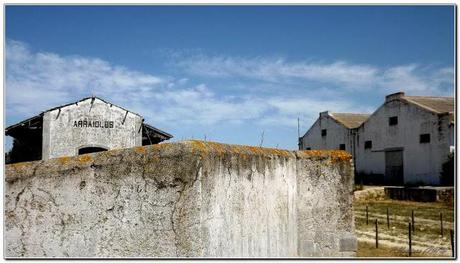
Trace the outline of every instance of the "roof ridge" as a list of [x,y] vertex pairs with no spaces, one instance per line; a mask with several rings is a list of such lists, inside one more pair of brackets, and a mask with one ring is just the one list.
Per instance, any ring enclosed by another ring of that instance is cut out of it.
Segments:
[[[455,99],[453,97],[449,97],[433,96],[432,97],[428,96],[403,96],[402,99],[403,99],[410,103],[414,104],[431,112],[438,114],[454,112],[455,110],[455,109],[447,111],[441,111],[437,109],[432,107],[431,105],[427,105],[418,101],[414,100],[415,98],[434,98],[453,99],[451,100]],[[414,99],[410,99],[413,98],[414,98]]]
[[142,118],[143,118],[143,116],[137,113],[122,107],[118,105],[108,101],[100,97],[96,96],[92,95],[94,96],[89,96],[70,103],[68,103],[45,110],[40,113],[41,114],[54,110],[59,109],[64,107],[69,106],[73,104],[77,104],[80,102],[90,99],[98,99],[103,102],[117,107],[121,109],[132,113]]
[[404,97],[407,98],[415,97],[418,98],[450,98],[454,99],[454,97],[452,96],[425,96],[418,95],[414,96],[403,96],[404,99]]
[[330,114],[351,114],[366,115],[370,115],[370,113],[361,113],[347,112],[330,112]]
[[328,113],[328,117],[329,116],[338,123],[349,129],[353,129],[358,127],[366,120],[370,117],[370,114],[364,113],[334,113]]
[[[73,102],[50,108],[46,110],[44,110],[37,114],[31,117],[17,123],[11,125],[5,128],[6,132],[9,130],[14,128],[36,118],[42,117],[45,113],[75,104],[77,104],[83,101],[90,99],[97,99],[107,104],[109,104],[136,115],[142,119],[142,123],[144,121],[144,117],[141,115],[137,113],[130,110],[124,108],[116,104],[110,102],[97,96],[92,95],[94,96],[88,96]],[[150,126],[154,128],[156,127]]]

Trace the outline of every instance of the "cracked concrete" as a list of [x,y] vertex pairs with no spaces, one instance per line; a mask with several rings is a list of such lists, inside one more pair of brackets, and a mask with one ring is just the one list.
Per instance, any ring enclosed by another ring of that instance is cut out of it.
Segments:
[[348,155],[339,151],[314,151],[292,152],[283,150],[195,141],[177,143],[170,143],[27,163],[20,163],[6,166],[5,224],[5,253],[8,258],[23,257],[262,257],[354,256],[355,251],[340,251],[345,247],[355,247],[342,242],[354,242],[354,223],[352,211],[352,166]]

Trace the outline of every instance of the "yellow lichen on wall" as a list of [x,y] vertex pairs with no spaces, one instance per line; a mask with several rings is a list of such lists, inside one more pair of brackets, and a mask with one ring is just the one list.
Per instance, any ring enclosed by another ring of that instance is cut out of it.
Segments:
[[15,172],[21,171],[22,170],[26,170],[29,166],[30,168],[30,162],[20,162],[18,163],[10,164],[6,165],[6,167]]
[[87,154],[85,154],[77,157],[79,158],[77,159],[79,162],[83,162],[86,163],[92,161],[92,159],[91,155]]
[[203,141],[193,140],[188,142],[192,143],[191,144],[192,148],[192,153],[194,153],[196,152],[202,155],[202,156],[206,156],[209,152],[209,151],[206,146],[206,145]]
[[215,142],[208,142],[196,140],[185,141],[191,144],[193,152],[197,151],[204,155],[208,154],[210,152],[216,153],[220,156],[226,153],[232,154],[247,155],[264,155],[262,156],[271,155],[275,155],[288,157],[294,154],[290,151],[271,148],[267,148],[254,146],[236,145],[232,145]]
[[29,163],[27,162],[21,162],[17,163],[9,164],[8,166],[13,168],[16,169],[20,169],[25,167],[28,166]]
[[59,157],[57,160],[60,165],[63,165],[67,163],[71,160],[71,158],[66,156],[67,157]]
[[342,150],[304,150],[302,151],[298,151],[298,154],[303,157],[330,157],[333,162],[350,161],[352,156],[347,152]]
[[207,146],[208,145],[216,152],[217,152],[218,155],[221,156],[226,152],[227,152],[225,145],[219,143],[213,142],[207,142]]
[[138,153],[145,153],[146,151],[145,147],[143,146],[137,146],[139,147],[134,147],[134,151],[136,151]]
[[[146,158],[151,159],[147,161],[159,163],[162,159],[170,154],[178,155],[187,154],[198,155],[204,158],[214,157],[221,158],[238,158],[245,162],[261,158],[271,159],[277,158],[323,159],[333,164],[348,162],[351,160],[351,155],[345,151],[337,150],[317,150],[293,151],[253,146],[235,145],[224,144],[216,142],[208,142],[195,140],[172,143],[164,143],[148,146],[141,146],[130,149],[119,149],[96,153],[67,157],[62,157],[46,161],[41,161],[45,166],[48,165],[56,170],[63,169],[73,166],[86,166],[94,162],[99,165],[119,161],[121,156],[123,161],[137,163],[146,161]],[[35,174],[34,166],[41,165],[36,162],[24,162],[20,163],[10,164],[6,166],[7,174],[24,175],[31,175]]]

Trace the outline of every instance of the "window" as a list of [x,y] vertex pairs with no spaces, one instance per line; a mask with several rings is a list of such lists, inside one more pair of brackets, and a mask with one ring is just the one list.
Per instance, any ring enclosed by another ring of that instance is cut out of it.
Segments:
[[311,147],[307,147],[306,150],[311,150]]
[[339,147],[340,150],[345,150],[345,144],[340,144]]
[[96,152],[107,151],[107,149],[99,147],[86,147],[79,149],[78,152],[79,155],[83,154],[92,153]]
[[430,134],[420,134],[420,143],[430,143]]
[[322,129],[321,132],[321,136],[323,137],[327,135],[327,130],[326,129]]
[[372,149],[372,141],[365,141],[364,148],[367,149]]
[[389,117],[389,126],[394,126],[398,124],[398,117],[396,116],[392,116],[394,117]]

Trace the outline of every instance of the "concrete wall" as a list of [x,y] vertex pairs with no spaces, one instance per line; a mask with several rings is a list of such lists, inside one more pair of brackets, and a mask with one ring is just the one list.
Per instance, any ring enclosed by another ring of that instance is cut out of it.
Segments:
[[[385,174],[385,151],[392,148],[403,148],[404,183],[422,183],[435,185],[440,183],[440,174],[442,167],[442,163],[446,161],[452,135],[453,126],[449,127],[450,123],[448,116],[440,117],[436,114],[425,110],[419,107],[401,100],[392,100],[387,102],[374,112],[367,121],[363,123],[358,132],[359,136],[357,141],[356,166],[356,171],[359,173]],[[430,143],[420,143],[420,134],[430,133]],[[398,124],[390,127],[388,118],[394,116],[398,116]],[[372,149],[364,149],[364,142],[368,140],[372,140]]]
[[[314,149],[339,149],[340,144],[345,144],[345,150],[350,153],[354,152],[353,151],[353,140],[352,131],[340,124],[335,120],[329,116],[327,112],[322,112],[317,120],[307,132],[304,136],[301,137],[301,149],[305,149],[309,148]],[[321,136],[321,132],[322,128],[327,130],[327,136]]]
[[89,99],[64,107],[50,111],[45,113],[43,119],[43,137],[42,158],[47,159],[65,156],[73,156],[78,154],[78,150],[83,147],[100,147],[108,149],[112,149],[127,148],[142,145],[142,118],[138,115],[132,113],[98,99]]
[[349,155],[342,151],[289,151],[195,141],[169,143],[26,163],[6,165],[5,226],[5,256],[10,257],[259,257],[355,256],[356,244],[352,206],[353,170]]

